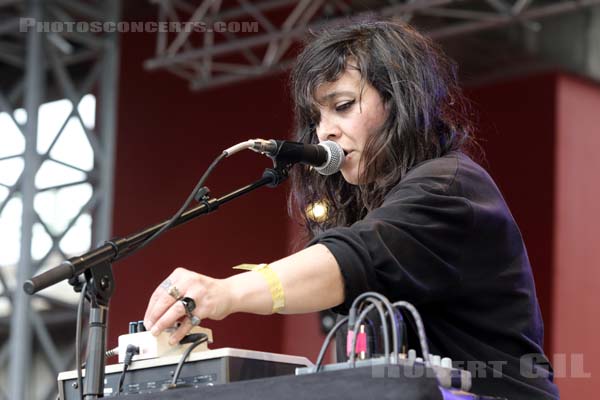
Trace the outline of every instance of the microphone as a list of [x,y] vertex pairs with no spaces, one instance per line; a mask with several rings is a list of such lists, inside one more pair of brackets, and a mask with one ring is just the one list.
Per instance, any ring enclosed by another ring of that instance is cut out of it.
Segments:
[[257,152],[264,154],[277,161],[291,163],[301,163],[313,166],[316,171],[323,175],[331,175],[339,171],[345,156],[344,152],[340,145],[332,141],[325,141],[318,144],[307,144],[289,141],[274,140],[254,139],[250,149]]

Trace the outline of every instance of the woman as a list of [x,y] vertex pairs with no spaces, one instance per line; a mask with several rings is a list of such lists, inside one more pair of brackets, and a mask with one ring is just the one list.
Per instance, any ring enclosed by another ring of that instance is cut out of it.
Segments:
[[[489,175],[463,152],[471,142],[469,124],[465,116],[463,96],[457,85],[452,63],[428,40],[403,23],[387,21],[367,21],[320,32],[301,53],[292,74],[298,141],[313,143],[330,140],[338,143],[347,154],[339,174],[324,177],[305,167],[294,171],[292,205],[302,216],[310,242],[303,250],[254,271],[238,274],[225,279],[215,279],[183,269],[176,269],[151,297],[145,316],[145,325],[157,334],[180,319],[183,323],[170,339],[175,343],[201,318],[221,319],[237,311],[260,314],[311,312],[335,307],[335,312],[346,313],[354,298],[366,291],[378,291],[393,301],[406,300],[415,304],[423,317],[432,353],[451,357],[466,367],[477,361],[473,389],[476,393],[527,399],[558,397],[542,347],[543,328],[529,262],[520,232],[501,195]],[[318,221],[308,218],[304,211],[318,200],[327,205],[327,218]],[[184,309],[191,298],[196,308]]]

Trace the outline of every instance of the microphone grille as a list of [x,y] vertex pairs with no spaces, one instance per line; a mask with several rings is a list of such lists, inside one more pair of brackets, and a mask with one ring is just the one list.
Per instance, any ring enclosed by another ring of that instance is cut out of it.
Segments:
[[326,149],[328,156],[327,161],[321,166],[315,168],[316,171],[323,175],[331,175],[339,171],[343,162],[345,157],[344,152],[340,145],[332,141],[325,141],[318,144]]

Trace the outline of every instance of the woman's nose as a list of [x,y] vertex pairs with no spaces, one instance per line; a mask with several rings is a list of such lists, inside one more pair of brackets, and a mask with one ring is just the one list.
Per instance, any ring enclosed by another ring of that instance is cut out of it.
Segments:
[[329,119],[322,117],[318,126],[317,125],[316,133],[319,140],[321,142],[338,138],[341,136],[341,132],[338,126]]

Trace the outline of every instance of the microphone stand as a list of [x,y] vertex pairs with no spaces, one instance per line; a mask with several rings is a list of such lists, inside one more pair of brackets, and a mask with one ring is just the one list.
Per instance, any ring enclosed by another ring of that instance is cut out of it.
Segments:
[[[83,273],[87,282],[87,291],[86,295],[90,301],[90,313],[84,394],[84,399],[89,400],[103,397],[104,389],[106,338],[106,325],[110,298],[114,290],[114,280],[112,272],[112,263],[121,259],[133,252],[150,237],[171,221],[167,220],[128,236],[107,241],[102,245],[80,256],[70,258],[56,267],[34,277],[24,283],[23,288],[30,295],[64,280],[68,280],[73,286],[77,285],[79,275]],[[233,191],[220,198],[210,198],[208,188],[204,187],[199,190],[196,199],[202,204],[191,209],[182,214],[168,229],[178,226],[202,215],[207,214],[218,209],[221,205],[263,186],[276,187],[287,178],[290,164],[276,162],[274,168],[269,168],[264,171],[262,178],[250,184]]]

